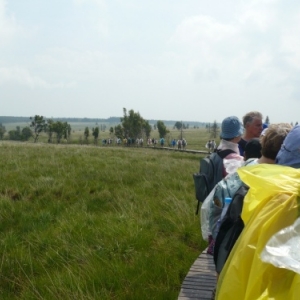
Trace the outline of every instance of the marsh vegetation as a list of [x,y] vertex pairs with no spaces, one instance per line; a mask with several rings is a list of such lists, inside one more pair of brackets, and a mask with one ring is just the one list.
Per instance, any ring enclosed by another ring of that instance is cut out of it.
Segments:
[[0,145],[0,189],[1,245],[2,253],[0,269],[0,289],[1,299],[176,299],[182,282],[192,263],[207,244],[202,241],[199,226],[199,219],[195,214],[196,203],[192,175],[198,168],[200,155],[170,151],[156,151],[150,148],[100,147],[89,145],[57,145],[45,143],[17,143],[2,141]]

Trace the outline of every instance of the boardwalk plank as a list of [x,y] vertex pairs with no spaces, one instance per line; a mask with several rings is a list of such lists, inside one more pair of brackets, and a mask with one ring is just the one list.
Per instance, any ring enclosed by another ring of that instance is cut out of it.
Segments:
[[211,298],[212,292],[216,285],[216,276],[215,267],[212,256],[206,253],[206,250],[204,250],[195,261],[191,267],[182,284],[179,296],[178,295],[178,300],[194,300],[198,299],[203,300],[210,300]]

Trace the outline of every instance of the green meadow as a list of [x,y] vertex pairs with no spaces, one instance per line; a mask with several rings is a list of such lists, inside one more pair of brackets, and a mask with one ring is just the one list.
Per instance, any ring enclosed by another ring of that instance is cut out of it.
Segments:
[[[199,254],[208,245],[202,241],[199,224],[199,217],[195,215],[196,202],[192,174],[198,170],[200,155],[177,151],[164,151],[151,148],[95,146],[91,144],[87,145],[34,143],[30,142],[24,143],[1,141],[0,146],[0,232],[1,236],[0,291],[0,299],[176,299],[179,293],[181,284],[190,267]],[[204,130],[190,129],[191,133],[185,132],[188,143],[188,149],[203,148],[208,135]]]

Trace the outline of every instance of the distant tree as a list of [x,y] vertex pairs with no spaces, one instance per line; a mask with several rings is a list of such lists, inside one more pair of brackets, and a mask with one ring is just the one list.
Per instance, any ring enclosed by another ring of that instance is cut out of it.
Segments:
[[177,130],[180,130],[182,127],[182,122],[177,121],[174,126]]
[[209,133],[211,129],[211,124],[209,122],[207,125],[206,123],[206,128]]
[[99,127],[98,126],[94,128],[92,128],[92,134],[94,137],[94,143],[97,144],[99,135]]
[[34,135],[34,142],[38,142],[37,141],[39,137],[40,133],[46,130],[46,125],[47,127],[46,121],[43,116],[35,115],[34,117],[30,117],[31,122],[30,127],[34,128],[33,129]]
[[158,129],[157,128],[157,125],[155,123],[153,126],[154,130]]
[[69,137],[71,133],[71,126],[66,122],[57,121],[55,122],[51,122],[51,137],[54,132],[56,135],[57,144],[58,143],[60,143],[62,138],[68,140]]
[[66,129],[64,134],[64,138],[67,140],[70,138],[72,130],[71,127],[71,125],[66,122],[65,123]]
[[21,132],[21,139],[25,141],[28,141],[30,137],[34,136],[33,135],[31,130],[30,127],[27,126],[23,128]]
[[120,124],[116,126],[115,127],[114,129],[115,135],[117,138],[122,138],[123,136],[123,129],[121,125]]
[[158,122],[157,120],[157,127],[159,134],[160,138],[164,138],[169,131],[167,129],[164,123],[164,122],[159,120]]
[[126,108],[123,108],[123,116],[121,119],[121,121],[123,129],[123,133],[126,138],[136,138],[141,137],[143,130],[143,126],[145,125],[145,121],[140,115],[138,112],[134,112],[132,109],[127,112]]
[[89,133],[89,129],[90,128],[86,127],[84,132],[84,136],[87,143],[88,141]]
[[149,125],[149,121],[144,121],[143,125],[142,126],[143,133],[144,133],[147,139],[148,137],[149,139],[150,135],[152,129],[150,123]]
[[48,135],[48,142],[51,143],[52,143],[53,131],[54,133],[53,129],[53,125],[54,121],[50,119],[48,120],[47,121],[46,131]]
[[266,115],[265,124],[270,124],[269,117],[267,116]]
[[113,135],[114,132],[114,128],[112,127],[110,127],[109,131],[111,136],[112,135]]
[[8,136],[9,140],[18,140],[16,130],[12,130],[8,131]]
[[0,124],[0,139],[2,140],[6,131],[6,130],[5,126],[1,123]]
[[21,131],[20,126],[17,126],[15,130],[10,130],[8,133],[10,141],[11,140],[21,140]]
[[216,138],[219,132],[219,127],[216,121],[215,120],[210,129],[211,135],[212,138]]

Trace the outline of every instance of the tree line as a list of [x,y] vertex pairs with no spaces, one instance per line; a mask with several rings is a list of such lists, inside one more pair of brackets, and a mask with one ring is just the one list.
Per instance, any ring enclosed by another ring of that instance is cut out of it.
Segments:
[[[48,138],[48,142],[51,143],[55,141],[59,144],[62,139],[68,140],[71,135],[71,126],[68,122],[56,121],[52,119],[47,119],[41,115],[36,115],[30,118],[30,126],[25,126],[22,130],[19,125],[13,130],[7,132],[10,140],[28,141],[32,137],[34,142],[38,141],[41,134],[46,133]],[[110,134],[122,139],[125,138],[150,138],[152,127],[149,122],[142,117],[139,112],[136,112],[132,109],[128,111],[123,107],[123,117],[120,118],[120,124],[109,129]],[[155,129],[158,130],[160,138],[164,138],[169,132],[163,121],[159,120],[155,125]],[[104,131],[107,127],[101,124],[100,127],[96,126],[92,128],[91,133],[96,144],[99,137],[100,130]],[[4,125],[0,122],[0,139],[3,139],[6,129]],[[90,130],[87,126],[84,131],[84,137],[87,142],[90,135]]]

